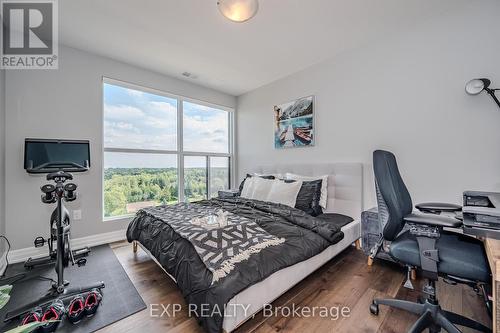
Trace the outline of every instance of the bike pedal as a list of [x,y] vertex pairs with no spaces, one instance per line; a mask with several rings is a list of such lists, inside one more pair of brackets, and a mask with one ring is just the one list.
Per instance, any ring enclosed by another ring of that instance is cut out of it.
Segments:
[[35,238],[34,243],[35,248],[42,247],[44,246],[46,241],[43,237],[40,236]]
[[85,266],[87,262],[87,260],[88,259],[82,258],[78,260],[77,259],[76,264],[79,266],[77,267]]

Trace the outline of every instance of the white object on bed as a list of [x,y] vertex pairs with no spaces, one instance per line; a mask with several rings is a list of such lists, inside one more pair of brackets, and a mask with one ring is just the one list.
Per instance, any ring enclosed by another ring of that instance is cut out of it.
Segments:
[[242,189],[241,197],[245,198],[282,204],[292,207],[295,207],[297,197],[302,185],[302,181],[299,180],[292,183],[285,183],[284,181],[276,179],[264,179],[254,175],[253,177],[247,178]]
[[327,187],[328,189],[328,180],[329,176],[328,175],[318,176],[306,176],[290,173],[286,173],[285,178],[285,179],[290,180],[300,180],[305,181],[322,180],[321,191],[320,199],[319,204],[323,209],[326,209],[327,205],[328,192]]
[[268,196],[266,201],[282,204],[292,207],[295,207],[297,196],[302,186],[302,181],[296,181],[291,183],[287,183],[283,181],[279,180],[274,180]]
[[244,185],[241,193],[240,196],[244,198],[249,198],[250,200],[253,193],[253,189],[254,189],[253,185],[255,181],[256,177],[247,177],[244,183]]
[[251,177],[255,179],[254,180],[252,184],[252,194],[248,198],[257,200],[266,201],[268,197],[272,187],[275,182],[275,180],[270,179],[266,179],[258,177]]
[[204,228],[209,229],[219,228],[227,226],[228,222],[227,217],[229,213],[220,209],[214,212],[214,214],[201,217],[196,217],[190,220],[192,225],[200,226]]

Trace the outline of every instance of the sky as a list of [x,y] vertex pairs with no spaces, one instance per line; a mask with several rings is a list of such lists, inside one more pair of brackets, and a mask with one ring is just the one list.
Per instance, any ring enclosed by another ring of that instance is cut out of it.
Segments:
[[[177,100],[149,93],[104,83],[104,144],[106,148],[125,148],[167,150],[177,150]],[[184,151],[192,151],[228,153],[228,127],[229,121],[228,112],[184,101],[183,107],[184,111],[183,117]],[[114,167],[137,167],[150,168],[173,167],[177,165],[177,155],[151,154],[105,153],[105,168]],[[185,160],[186,167],[199,167],[204,159],[196,158],[190,158]]]

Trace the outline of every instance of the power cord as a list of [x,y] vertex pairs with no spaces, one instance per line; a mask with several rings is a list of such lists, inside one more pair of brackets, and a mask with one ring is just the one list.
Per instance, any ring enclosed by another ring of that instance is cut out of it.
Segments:
[[[9,253],[11,248],[11,245],[9,241],[6,236],[0,234],[0,238],[3,238],[7,244],[7,250],[5,254],[5,263],[6,261],[5,269],[0,276],[0,285],[4,284],[2,282],[11,281],[7,284],[13,285],[20,282],[24,282],[23,280],[27,277],[27,273],[19,273],[12,276],[10,276],[6,277],[5,274],[9,265],[8,256]],[[45,281],[55,282],[55,280],[51,278],[43,276],[36,276],[29,279],[27,280],[34,279],[38,279],[44,281]]]

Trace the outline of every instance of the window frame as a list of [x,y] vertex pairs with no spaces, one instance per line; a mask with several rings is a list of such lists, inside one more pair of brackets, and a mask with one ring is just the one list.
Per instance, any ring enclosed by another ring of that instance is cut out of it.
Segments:
[[[178,196],[178,202],[182,202],[185,200],[184,189],[184,156],[198,156],[205,157],[207,174],[207,197],[210,197],[210,157],[227,157],[229,160],[229,178],[228,180],[230,189],[235,183],[234,173],[235,167],[235,147],[234,143],[235,125],[235,121],[234,108],[232,108],[196,99],[170,93],[150,87],[135,84],[103,76],[101,83],[101,100],[102,104],[101,109],[102,115],[101,124],[102,128],[101,155],[102,160],[101,167],[101,201],[102,205],[101,209],[103,221],[113,221],[129,219],[136,214],[128,214],[109,217],[105,217],[104,192],[105,185],[104,178],[105,169],[104,164],[105,153],[109,152],[122,153],[155,154],[168,154],[177,156],[177,174]],[[177,150],[122,148],[109,148],[105,147],[104,140],[105,131],[104,124],[105,119],[104,106],[104,84],[113,85],[124,88],[131,89],[169,98],[177,100]],[[183,119],[184,115],[183,108],[184,102],[187,102],[226,111],[228,114],[228,153],[215,153],[191,151],[183,151]]]

